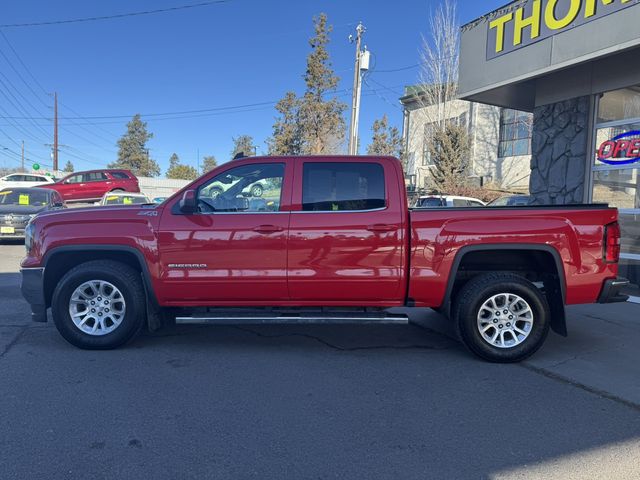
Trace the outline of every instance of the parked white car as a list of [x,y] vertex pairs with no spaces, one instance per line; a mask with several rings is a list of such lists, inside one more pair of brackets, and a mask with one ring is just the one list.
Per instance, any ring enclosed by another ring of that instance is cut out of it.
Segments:
[[130,205],[149,204],[153,202],[145,195],[141,193],[119,192],[107,192],[97,204],[102,206],[109,205]]
[[414,205],[414,208],[425,208],[448,207],[482,207],[486,205],[485,202],[475,198],[458,196],[426,195],[428,196],[420,196]]
[[[235,185],[240,179],[235,177],[227,176],[226,183],[220,181],[214,182],[207,186],[206,191],[203,191],[203,195],[210,197],[215,197],[224,192]],[[259,180],[247,186],[242,190],[242,195],[249,197],[260,197],[263,195],[264,191],[270,188],[265,180]]]
[[40,186],[46,184],[54,183],[55,179],[43,174],[27,173],[13,173],[0,178],[0,190],[6,188],[18,188],[22,187],[27,188]]

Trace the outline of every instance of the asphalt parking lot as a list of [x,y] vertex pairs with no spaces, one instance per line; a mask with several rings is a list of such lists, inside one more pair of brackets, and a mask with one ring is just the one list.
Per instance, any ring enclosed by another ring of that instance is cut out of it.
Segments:
[[432,478],[478,479],[491,478],[637,478],[640,453],[640,305],[626,304],[570,307],[568,340],[552,335],[536,357],[520,365],[493,365],[474,358],[452,338],[450,326],[434,312],[421,311],[414,317],[419,326],[215,327],[183,326],[145,335],[123,349],[101,352],[81,351],[65,343],[52,324],[31,324],[27,305],[20,296],[18,266],[24,248],[19,242],[0,246],[0,479],[138,478],[327,479],[383,478],[419,479]]

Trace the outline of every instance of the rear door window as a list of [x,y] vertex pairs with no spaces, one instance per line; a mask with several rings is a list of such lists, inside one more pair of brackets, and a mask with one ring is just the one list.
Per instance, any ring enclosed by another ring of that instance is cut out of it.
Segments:
[[305,162],[303,168],[302,202],[303,211],[360,211],[384,208],[386,204],[385,195],[384,170],[381,164],[376,163],[352,162],[348,163],[342,162]]
[[99,181],[107,180],[108,179],[106,175],[102,172],[91,172],[87,174],[86,175],[86,181],[92,182]]
[[465,199],[453,199],[453,207],[467,207],[469,206],[469,202]]

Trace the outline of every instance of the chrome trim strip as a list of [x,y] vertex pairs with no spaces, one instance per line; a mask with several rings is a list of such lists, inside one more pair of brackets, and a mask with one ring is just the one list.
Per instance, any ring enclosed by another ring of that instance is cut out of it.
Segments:
[[351,214],[375,212],[387,210],[388,208],[387,206],[379,208],[364,210],[340,210],[332,211],[334,210],[320,211],[291,211],[290,213],[306,214],[329,213],[351,213]]
[[218,212],[199,212],[192,215],[236,215],[259,214],[288,214],[293,212],[287,211],[276,211],[272,212],[260,211],[253,212],[255,211],[245,212],[240,211],[238,212],[225,212],[222,211]]
[[275,316],[271,317],[263,316],[250,316],[246,317],[234,316],[210,316],[206,317],[176,317],[176,324],[204,324],[213,323],[222,325],[226,324],[245,323],[252,323],[256,324],[269,323],[343,323],[374,323],[378,324],[383,323],[404,324],[408,324],[409,320],[407,316],[383,317],[335,317],[313,316]]
[[621,259],[630,260],[640,261],[640,254],[622,253],[621,252],[620,257]]

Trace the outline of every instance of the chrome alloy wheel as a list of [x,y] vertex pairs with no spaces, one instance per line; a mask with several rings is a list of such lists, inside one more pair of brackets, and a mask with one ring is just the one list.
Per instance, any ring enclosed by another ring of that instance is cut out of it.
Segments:
[[69,313],[75,326],[84,333],[94,336],[102,336],[114,331],[121,323],[124,318],[126,310],[125,300],[121,292],[111,283],[101,280],[92,280],[83,283],[74,290],[69,303]]
[[477,317],[477,327],[483,339],[492,346],[500,348],[512,348],[524,342],[532,331],[534,316],[530,305],[520,296],[510,293],[499,293],[486,300],[480,308]]

